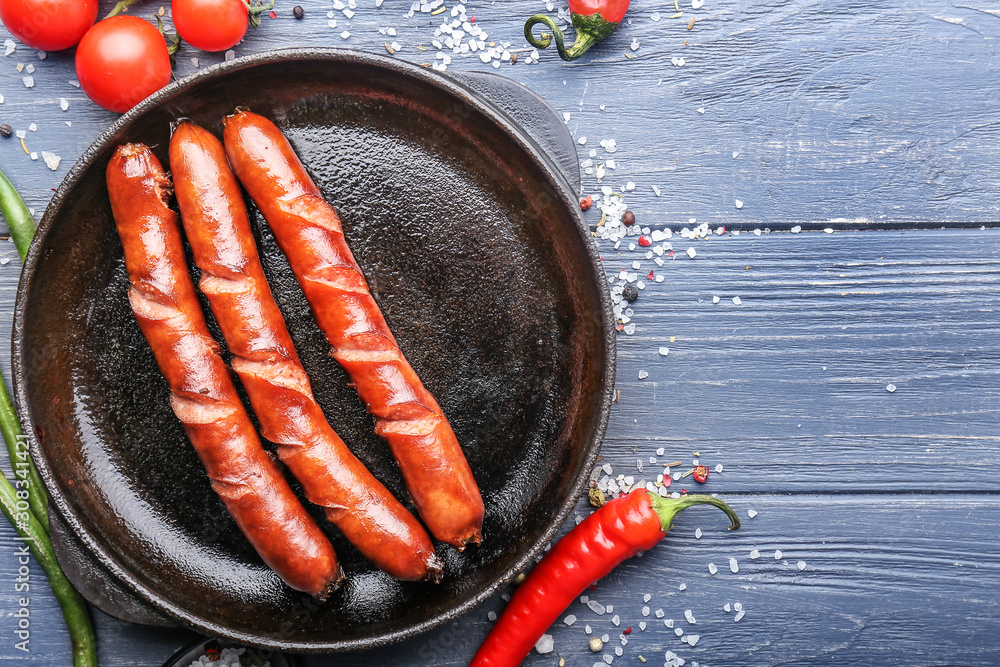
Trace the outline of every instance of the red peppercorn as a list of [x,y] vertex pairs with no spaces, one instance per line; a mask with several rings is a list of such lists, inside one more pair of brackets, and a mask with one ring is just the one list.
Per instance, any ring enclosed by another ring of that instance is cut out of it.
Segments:
[[635,222],[635,216],[632,211],[627,209],[624,212],[621,219],[623,224],[626,226],[632,226]]
[[643,247],[647,247],[651,245],[651,241],[650,237],[644,235],[639,237],[638,241],[638,245]]
[[591,195],[587,195],[587,196],[580,199],[580,204],[581,210],[585,211],[591,208],[593,203],[593,199]]
[[709,474],[709,469],[707,466],[699,465],[694,468],[693,477],[696,482],[700,483],[704,483],[707,481]]
[[653,280],[655,279],[655,275],[653,270],[652,269],[646,277],[649,280]]
[[632,628],[631,627],[627,627],[623,632],[624,635],[628,635],[631,634],[632,630]]

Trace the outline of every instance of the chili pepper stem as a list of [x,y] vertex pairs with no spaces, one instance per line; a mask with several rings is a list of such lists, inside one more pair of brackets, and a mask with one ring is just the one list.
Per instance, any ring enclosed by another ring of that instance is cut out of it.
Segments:
[[570,61],[577,59],[601,38],[587,32],[577,31],[576,39],[572,46],[567,50],[564,43],[564,34],[552,18],[542,13],[531,17],[525,22],[524,33],[526,39],[533,47],[542,49],[546,48],[551,44],[552,38],[546,33],[542,33],[541,39],[535,37],[531,30],[536,24],[541,23],[548,27],[555,39],[559,55],[563,60]]
[[648,493],[653,510],[661,522],[661,529],[665,532],[671,528],[674,517],[681,511],[691,506],[699,504],[709,504],[721,509],[731,521],[730,530],[737,530],[740,526],[740,521],[734,510],[725,502],[709,495],[697,494],[684,495],[679,498],[664,498],[656,494]]

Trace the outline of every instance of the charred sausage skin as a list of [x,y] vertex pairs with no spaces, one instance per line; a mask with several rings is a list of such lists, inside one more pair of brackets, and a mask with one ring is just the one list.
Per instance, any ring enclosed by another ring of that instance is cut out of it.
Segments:
[[222,144],[210,131],[184,120],[176,126],[169,145],[171,171],[185,232],[201,274],[200,289],[207,297],[232,355],[232,366],[241,379],[260,424],[262,436],[278,445],[278,455],[303,486],[307,499],[324,508],[328,519],[372,562],[391,575],[402,580],[440,580],[442,565],[424,528],[347,447],[328,422],[313,395],[309,381],[265,277],[254,241],[239,185],[229,166]]
[[224,145],[233,170],[265,217],[288,261],[332,350],[331,355],[345,368],[369,412],[376,417],[376,432],[387,441],[402,472],[408,490],[425,524],[436,538],[463,550],[468,543],[479,543],[485,506],[469,465],[445,415],[402,354],[346,242],[339,217],[322,196],[281,131],[267,119],[244,109],[224,119]]
[[209,333],[186,265],[177,216],[166,204],[172,187],[158,160],[144,144],[124,144],[117,149],[108,166],[106,176],[112,211],[124,247],[125,263],[130,282],[128,298],[139,325],[171,390],[170,403],[206,470],[212,486],[239,527],[267,565],[291,587],[324,599],[343,577],[331,543],[294,494],[269,454],[264,450],[251,421],[238,396],[226,365],[219,355],[219,346]]

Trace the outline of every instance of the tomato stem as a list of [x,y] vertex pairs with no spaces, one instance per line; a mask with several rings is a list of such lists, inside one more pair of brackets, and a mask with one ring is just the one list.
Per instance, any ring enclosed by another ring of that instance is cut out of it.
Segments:
[[111,12],[104,17],[106,19],[115,16],[124,12],[135,3],[141,0],[120,0],[114,7]]
[[246,6],[249,15],[250,25],[255,29],[259,27],[261,22],[260,14],[273,9],[275,5],[275,0],[271,0],[268,4],[264,5],[258,4],[252,4],[246,0],[243,0],[243,4]]

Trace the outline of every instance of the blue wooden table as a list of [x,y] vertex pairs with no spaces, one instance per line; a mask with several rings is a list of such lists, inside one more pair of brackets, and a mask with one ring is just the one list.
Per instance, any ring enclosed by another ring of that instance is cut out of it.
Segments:
[[[728,534],[720,514],[702,507],[685,512],[664,544],[623,566],[587,594],[604,614],[579,601],[565,612],[577,621],[553,626],[554,652],[530,655],[526,665],[661,664],[744,665],[1000,665],[1000,554],[997,537],[1000,389],[998,373],[1000,144],[998,109],[1000,11],[994,2],[749,0],[635,1],[619,32],[572,65],[543,50],[536,63],[520,31],[525,16],[547,9],[544,0],[466,1],[465,10],[497,45],[519,56],[494,67],[473,53],[452,55],[448,70],[498,72],[538,91],[562,114],[578,142],[584,193],[603,201],[602,185],[623,193],[640,226],[672,230],[671,251],[646,258],[647,249],[598,241],[608,274],[655,272],[636,302],[618,341],[618,391],[596,479],[636,483],[670,461],[683,473],[696,459],[714,469],[703,491],[718,493],[740,511],[744,529]],[[25,154],[17,137],[0,140],[0,165],[40,218],[53,190],[87,146],[116,118],[90,103],[74,83],[73,52],[40,54],[18,43],[0,62],[0,121],[24,133]],[[459,3],[447,0],[445,14],[410,13],[410,2],[359,0],[352,19],[331,3],[303,0],[306,17],[296,22],[287,3],[233,51],[238,55],[292,46],[338,46],[384,52],[388,43],[406,61],[441,64],[434,31]],[[30,638],[27,652],[17,648],[19,542],[9,525],[0,526],[0,659],[42,665],[69,665],[69,640],[39,566],[28,563]],[[503,594],[451,624],[399,645],[361,654],[309,656],[305,665],[464,666],[504,605]],[[95,611],[101,665],[158,666],[194,634],[130,625]],[[12,243],[2,241],[0,256],[0,338],[7,339],[20,265]],[[176,57],[178,78],[225,58],[184,46]],[[600,654],[589,651],[587,630],[608,640]],[[41,158],[43,150],[62,158],[54,171]],[[130,11],[147,16],[160,6],[149,2]],[[672,490],[697,486],[689,477],[673,482]],[[9,351],[2,347],[0,365],[9,371]],[[600,210],[587,213],[597,232]],[[576,517],[592,509],[581,499]],[[705,222],[708,235],[691,236]]]

